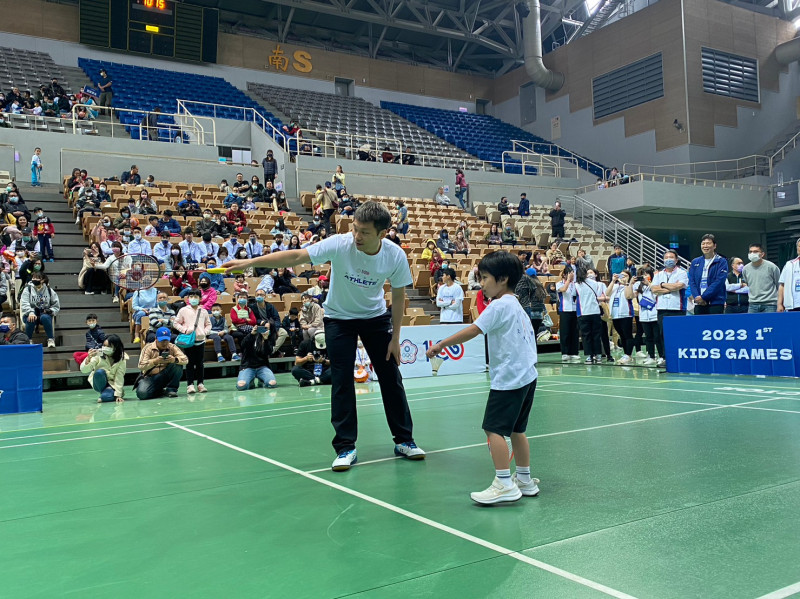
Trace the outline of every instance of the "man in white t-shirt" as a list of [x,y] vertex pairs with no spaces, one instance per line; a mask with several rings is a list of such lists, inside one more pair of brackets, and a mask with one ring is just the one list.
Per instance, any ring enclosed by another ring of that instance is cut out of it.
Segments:
[[[351,233],[332,236],[304,249],[283,251],[247,260],[237,260],[226,263],[228,272],[254,266],[267,268],[290,267],[309,262],[316,265],[331,261],[330,287],[324,304],[326,345],[331,364],[332,389],[331,406],[332,412],[331,421],[335,430],[333,445],[337,455],[332,465],[334,471],[348,470],[356,461],[357,420],[355,387],[353,375],[358,338],[360,337],[373,365],[379,381],[386,417],[395,442],[394,454],[413,460],[423,460],[426,454],[414,443],[412,420],[399,369],[401,325],[405,303],[405,287],[413,282],[405,253],[398,245],[384,239],[391,224],[391,214],[379,202],[367,201],[355,211]],[[383,288],[387,279],[392,287],[392,305],[391,316],[387,311]]]
[[[689,284],[688,273],[677,265],[677,255],[674,251],[668,250],[663,257],[665,268],[655,274],[650,289],[652,294],[656,296],[656,302],[658,329],[661,344],[663,348],[664,338],[663,319],[666,317],[686,315],[687,300],[684,292]],[[657,366],[665,366],[665,360],[663,356],[657,360]]]
[[436,300],[436,304],[440,309],[440,323],[463,323],[463,308],[464,294],[461,286],[455,283],[455,270],[449,267],[441,269],[443,285],[438,290]]
[[787,261],[781,273],[779,281],[777,309],[778,312],[791,311],[800,311],[800,239],[796,241],[797,258]]

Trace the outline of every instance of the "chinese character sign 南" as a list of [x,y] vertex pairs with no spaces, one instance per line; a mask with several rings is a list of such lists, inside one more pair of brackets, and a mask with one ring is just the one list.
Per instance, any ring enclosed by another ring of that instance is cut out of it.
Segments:
[[291,55],[292,61],[285,53],[279,43],[272,52],[268,59],[267,69],[275,69],[283,72],[287,72],[290,66],[294,71],[302,73],[310,73],[313,69],[311,56],[308,52],[301,50],[296,50]]

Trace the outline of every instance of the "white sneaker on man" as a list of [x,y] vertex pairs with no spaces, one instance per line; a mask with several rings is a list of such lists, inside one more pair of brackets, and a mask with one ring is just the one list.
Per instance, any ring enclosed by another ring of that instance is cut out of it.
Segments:
[[570,356],[566,355],[567,354],[562,354],[561,360],[563,361],[561,362],[567,362],[570,360]]
[[196,390],[194,385],[188,385],[187,388],[187,394],[192,394],[196,393]]
[[665,367],[666,363],[665,359],[663,358],[659,358],[657,361],[656,366],[659,367]]
[[639,350],[641,351],[637,351],[634,355],[635,358],[639,359],[643,359],[648,357],[648,355],[646,352]]
[[622,356],[617,362],[618,365],[627,365],[631,363],[632,363],[632,358],[627,355]]
[[580,363],[580,356],[578,355],[570,355],[569,358],[570,363]]
[[354,450],[344,451],[337,455],[336,459],[332,462],[332,471],[344,471],[349,470],[351,466],[357,462],[357,453],[355,448]]
[[652,367],[656,366],[656,360],[649,357],[638,363],[643,366]]
[[538,482],[540,482],[539,479],[533,478],[527,483],[520,482],[515,474],[512,478],[514,483],[521,491],[523,496],[532,497],[536,497],[539,493]]
[[421,460],[425,458],[425,452],[412,441],[395,445],[394,452],[397,457],[401,456],[411,460]]
[[471,499],[477,503],[487,505],[504,502],[513,502],[518,500],[522,497],[522,493],[519,487],[515,484],[509,487],[505,487],[496,476],[491,485],[486,490],[479,492],[474,492],[470,494]]

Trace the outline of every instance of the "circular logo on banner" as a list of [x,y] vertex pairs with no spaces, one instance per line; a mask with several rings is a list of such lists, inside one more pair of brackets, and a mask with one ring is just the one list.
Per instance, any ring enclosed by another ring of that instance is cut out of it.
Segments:
[[400,345],[400,360],[402,364],[411,364],[415,362],[419,351],[417,346],[409,340],[405,338]]

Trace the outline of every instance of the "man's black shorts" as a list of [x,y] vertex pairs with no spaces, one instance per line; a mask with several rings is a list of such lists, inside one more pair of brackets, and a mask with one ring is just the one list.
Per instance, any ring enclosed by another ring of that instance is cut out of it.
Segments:
[[522,433],[526,432],[528,420],[533,401],[536,385],[536,379],[528,385],[514,390],[490,390],[482,426],[483,430],[508,437],[512,433]]

